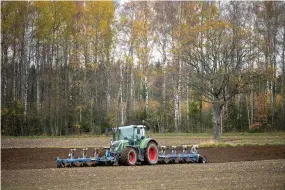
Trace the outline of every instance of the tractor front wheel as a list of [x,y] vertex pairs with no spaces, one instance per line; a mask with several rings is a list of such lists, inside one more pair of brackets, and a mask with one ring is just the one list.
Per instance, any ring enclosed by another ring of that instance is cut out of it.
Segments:
[[152,142],[150,142],[145,150],[145,163],[151,165],[157,164],[158,160],[158,148],[156,143]]
[[124,164],[125,165],[130,166],[134,166],[136,164],[137,160],[137,153],[135,149],[130,147],[128,147],[124,149],[121,154],[120,162]]

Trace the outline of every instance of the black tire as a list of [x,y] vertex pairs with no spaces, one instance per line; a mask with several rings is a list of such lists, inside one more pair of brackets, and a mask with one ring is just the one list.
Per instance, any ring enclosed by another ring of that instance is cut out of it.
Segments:
[[122,161],[121,157],[118,161],[118,165],[123,166],[124,164]]
[[198,162],[201,163],[207,163],[208,161],[206,157],[204,156],[200,156],[199,154],[199,158]]
[[114,164],[114,162],[110,162],[110,161],[105,164],[108,166],[113,166]]
[[119,164],[122,165],[132,166],[136,165],[137,159],[137,153],[135,149],[130,147],[125,148],[122,152],[121,155],[121,157],[119,163],[121,162],[123,164]]
[[106,155],[106,150],[103,148],[99,148],[97,151],[97,155],[100,157],[102,157]]
[[153,142],[149,142],[145,150],[144,161],[144,163],[149,165],[153,165],[158,163],[158,149],[157,144]]

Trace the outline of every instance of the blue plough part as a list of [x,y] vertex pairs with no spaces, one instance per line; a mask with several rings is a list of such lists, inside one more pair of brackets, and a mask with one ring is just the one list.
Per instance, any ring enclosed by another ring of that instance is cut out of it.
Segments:
[[[105,156],[100,157],[95,153],[93,157],[87,157],[86,150],[88,149],[83,149],[83,152],[82,157],[74,157],[74,153],[75,149],[71,149],[70,155],[69,153],[70,158],[64,159],[60,159],[58,156],[56,159],[57,167],[74,167],[78,166],[78,162],[79,163],[81,167],[87,166],[106,165],[113,165],[113,164],[118,162],[119,158],[119,156],[115,156],[111,155],[110,150],[111,149],[106,149],[106,153]],[[173,148],[171,153],[166,155],[165,151],[165,147],[162,147],[162,149],[159,153],[158,158],[158,163],[162,164],[173,163],[203,163],[207,162],[207,161],[206,157],[201,156],[196,149],[192,150],[188,153],[183,148],[183,153],[176,154],[176,150],[175,149],[176,147]]]

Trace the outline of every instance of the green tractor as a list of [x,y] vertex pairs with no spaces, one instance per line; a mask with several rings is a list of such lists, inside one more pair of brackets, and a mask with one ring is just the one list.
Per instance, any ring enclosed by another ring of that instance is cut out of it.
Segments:
[[192,145],[190,152],[188,150],[189,146],[185,145],[182,146],[183,150],[180,154],[176,152],[176,146],[172,146],[171,153],[166,153],[166,146],[161,146],[160,153],[158,150],[158,144],[153,138],[146,137],[145,132],[145,125],[131,125],[129,126],[124,126],[120,127],[110,128],[106,130],[106,136],[110,132],[112,132],[113,137],[111,141],[110,147],[104,148],[95,149],[93,157],[87,157],[87,149],[82,149],[82,157],[75,157],[75,149],[71,149],[71,151],[69,154],[69,158],[64,159],[60,159],[58,156],[56,160],[57,167],[65,167],[72,166],[70,167],[78,166],[75,164],[80,164],[80,166],[112,165],[115,163],[122,165],[133,166],[140,162],[140,163],[144,164],[153,165],[159,163],[204,163],[208,162],[207,158],[199,154],[198,149],[198,145]]
[[[111,143],[110,148],[107,149],[107,154],[110,154],[106,157],[114,157],[116,161],[117,161],[119,165],[126,165],[131,166],[136,165],[137,162],[140,162],[144,164],[152,165],[157,164],[159,157],[158,147],[158,143],[153,139],[145,136],[145,125],[131,125],[129,126],[125,126],[113,128],[106,129],[106,136],[111,130],[113,137]],[[101,153],[99,151],[99,156],[106,155],[106,151]]]

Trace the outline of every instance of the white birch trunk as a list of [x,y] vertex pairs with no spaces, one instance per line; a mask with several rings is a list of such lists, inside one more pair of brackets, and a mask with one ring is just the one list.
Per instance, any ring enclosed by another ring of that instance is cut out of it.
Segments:
[[134,80],[133,67],[131,70],[131,74],[130,79],[131,77],[130,81],[131,79],[130,95],[131,100],[132,104],[133,107],[135,104],[134,88]]
[[178,131],[179,121],[179,98],[177,93],[177,89],[176,92],[174,96],[174,123],[176,133]]
[[107,93],[106,94],[107,98],[106,96],[107,102],[107,114],[109,112],[111,103],[110,88],[110,80],[108,77],[107,82]]
[[120,98],[120,105],[121,111],[120,109],[121,115],[120,121],[121,120],[120,122],[122,126],[123,124],[124,126],[124,113],[123,98],[123,88],[122,90],[123,86],[123,65],[120,65],[120,86],[119,90]]
[[149,101],[148,85],[148,79],[146,75],[144,77],[145,94],[145,105],[146,113],[148,113]]
[[213,115],[215,123],[214,132],[214,140],[218,141],[220,140],[221,126],[221,109],[220,105],[217,101],[217,98],[214,99],[213,108]]
[[179,59],[179,71],[178,75],[179,79],[178,82],[178,91],[177,93],[178,97],[177,95],[178,103],[178,128],[180,127],[181,119],[181,103],[180,99],[181,91],[181,82],[182,68],[182,64],[180,58]]
[[[282,98],[281,105],[281,124],[280,128],[281,130],[283,129],[284,131],[285,127],[285,28],[284,26],[283,33],[283,44],[282,61],[282,71],[281,88],[281,100]],[[285,16],[284,19],[285,21]]]
[[190,120],[189,115],[189,88],[187,84],[186,91],[186,130],[188,133],[189,123],[189,118]]
[[162,94],[163,111],[163,112],[161,120],[162,118],[162,124],[160,128],[161,132],[164,133],[165,127],[166,121],[165,123],[166,117],[165,119],[166,113],[165,115],[166,111],[166,70],[165,72],[166,68],[165,70],[167,64],[165,61],[162,68],[163,70],[163,79]]

